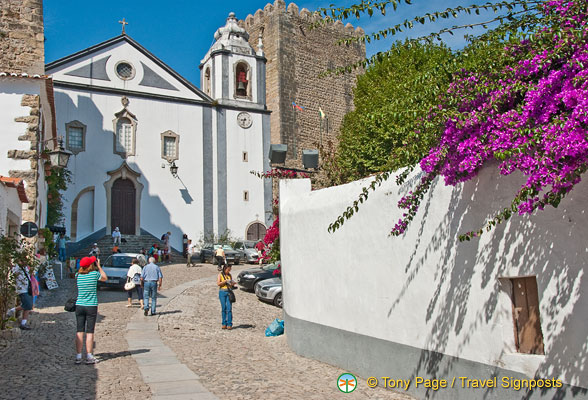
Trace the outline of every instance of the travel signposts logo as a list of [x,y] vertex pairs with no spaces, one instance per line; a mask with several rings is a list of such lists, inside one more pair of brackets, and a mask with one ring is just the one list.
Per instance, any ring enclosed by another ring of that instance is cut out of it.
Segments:
[[357,385],[357,380],[355,376],[349,373],[345,373],[341,375],[340,375],[337,380],[337,386],[340,391],[344,393],[350,393],[354,391],[356,389]]

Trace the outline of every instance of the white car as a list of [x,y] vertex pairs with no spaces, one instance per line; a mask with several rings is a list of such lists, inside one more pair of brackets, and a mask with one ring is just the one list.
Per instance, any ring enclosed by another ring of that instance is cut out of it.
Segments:
[[137,258],[141,254],[137,253],[117,253],[108,257],[105,262],[101,265],[108,278],[105,282],[98,282],[98,287],[108,287],[123,288],[127,279],[127,273],[133,258]]
[[282,288],[282,282],[280,277],[275,278],[271,278],[255,283],[255,293],[260,300],[271,303],[278,307],[282,308],[283,303]]

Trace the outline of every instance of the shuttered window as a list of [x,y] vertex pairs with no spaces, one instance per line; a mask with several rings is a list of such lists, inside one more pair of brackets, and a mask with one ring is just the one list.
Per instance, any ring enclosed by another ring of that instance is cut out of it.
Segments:
[[541,327],[539,309],[539,301],[536,277],[512,278],[511,280],[513,289],[512,297],[513,303],[513,314],[516,346],[519,353],[534,354],[544,354],[544,350],[543,337]]

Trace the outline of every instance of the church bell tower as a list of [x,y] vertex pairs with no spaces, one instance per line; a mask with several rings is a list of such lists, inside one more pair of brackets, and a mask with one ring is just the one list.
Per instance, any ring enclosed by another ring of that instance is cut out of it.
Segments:
[[263,50],[263,44],[260,37],[259,49],[256,53],[249,43],[249,35],[245,29],[238,25],[238,20],[232,11],[227,18],[226,25],[218,29],[214,36],[215,41],[200,64],[201,74],[201,89],[212,98],[225,105],[243,105],[243,103],[255,104],[265,107],[266,98],[265,77],[266,60]]

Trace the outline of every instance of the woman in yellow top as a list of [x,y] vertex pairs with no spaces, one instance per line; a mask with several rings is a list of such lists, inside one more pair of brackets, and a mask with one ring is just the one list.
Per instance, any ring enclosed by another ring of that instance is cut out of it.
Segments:
[[219,274],[217,280],[217,285],[219,288],[219,298],[221,303],[222,315],[222,329],[232,330],[232,305],[229,299],[229,295],[228,294],[229,288],[236,289],[236,283],[234,282],[230,273],[231,269],[231,265],[224,265],[221,272]]

